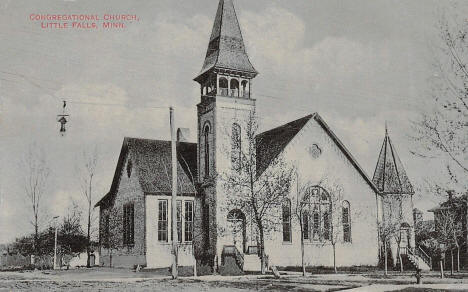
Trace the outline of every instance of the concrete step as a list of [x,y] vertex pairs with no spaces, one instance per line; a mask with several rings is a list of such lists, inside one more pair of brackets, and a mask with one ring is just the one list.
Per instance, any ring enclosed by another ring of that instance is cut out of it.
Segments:
[[260,271],[261,265],[261,261],[258,255],[250,255],[244,254],[244,266],[243,270],[246,271]]
[[416,255],[409,255],[408,257],[411,262],[415,267],[420,269],[424,271],[428,271],[431,269],[427,263],[426,265],[426,263],[423,259]]

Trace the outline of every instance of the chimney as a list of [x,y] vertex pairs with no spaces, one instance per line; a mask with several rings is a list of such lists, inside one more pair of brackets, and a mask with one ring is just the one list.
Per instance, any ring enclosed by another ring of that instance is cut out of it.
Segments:
[[177,131],[177,142],[189,142],[190,136],[190,129],[188,128],[178,128]]

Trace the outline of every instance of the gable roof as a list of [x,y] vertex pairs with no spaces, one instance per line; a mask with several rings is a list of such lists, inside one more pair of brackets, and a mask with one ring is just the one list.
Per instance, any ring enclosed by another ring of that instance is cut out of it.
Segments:
[[376,193],[380,193],[378,189],[350,152],[317,112],[284,125],[257,135],[256,139],[257,143],[257,175],[261,175],[266,170],[270,164],[286,147],[306,124],[312,119],[316,121],[328,135],[366,182]]
[[232,0],[220,0],[213,27],[204,63],[201,71],[195,79],[197,81],[202,80],[205,73],[211,69],[216,68],[233,70],[243,72],[250,74],[254,77],[258,73],[252,65],[247,55],[240,27]]
[[[122,147],[110,190],[95,206],[108,202],[117,193],[120,183],[120,179],[124,172],[123,168],[127,157],[132,161],[132,167],[138,179],[140,185],[144,193],[157,194],[168,194],[172,192],[171,150],[171,142],[167,141],[143,139],[131,138],[125,138]],[[178,194],[195,194],[194,181],[197,176],[197,143],[177,142],[177,152]]]
[[374,184],[378,187],[379,191],[384,194],[414,194],[414,189],[407,175],[392,143],[387,130],[385,136],[379,156],[373,178]]
[[256,167],[257,175],[261,175],[266,170],[270,164],[284,149],[313,116],[312,114],[307,116],[262,133],[256,136]]

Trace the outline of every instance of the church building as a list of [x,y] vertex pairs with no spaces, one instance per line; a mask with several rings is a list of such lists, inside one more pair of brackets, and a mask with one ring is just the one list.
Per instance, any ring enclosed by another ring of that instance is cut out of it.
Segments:
[[[200,101],[198,106],[197,143],[187,142],[188,130],[179,129],[177,135],[177,222],[171,222],[171,141],[124,138],[110,191],[95,205],[100,207],[100,225],[101,265],[117,267],[132,267],[139,265],[149,268],[168,268],[171,264],[172,224],[177,224],[179,247],[178,261],[180,266],[200,265],[218,269],[227,263],[226,258],[230,256],[241,271],[260,270],[258,232],[251,214],[239,208],[230,208],[227,197],[236,195],[221,182],[220,174],[234,171],[237,163],[235,158],[247,145],[249,120],[257,107],[252,81],[258,74],[248,57],[232,0],[220,0],[202,69],[194,80],[200,84]],[[307,266],[333,267],[335,260],[337,267],[366,266],[378,266],[382,251],[381,227],[398,213],[405,223],[401,226],[405,233],[399,244],[410,250],[415,247],[412,214],[412,187],[387,133],[373,179],[369,177],[342,142],[318,113],[311,114],[256,135],[256,173],[265,176],[279,156],[296,168],[294,179],[278,214],[278,228],[265,237],[265,253],[268,257],[268,264],[279,267],[302,266],[301,242],[304,242],[304,260]],[[298,221],[294,208],[300,204],[308,209]],[[395,201],[402,202],[397,211],[389,207],[396,205]],[[300,189],[299,182],[307,182],[307,189]],[[332,223],[339,222],[339,228]]]

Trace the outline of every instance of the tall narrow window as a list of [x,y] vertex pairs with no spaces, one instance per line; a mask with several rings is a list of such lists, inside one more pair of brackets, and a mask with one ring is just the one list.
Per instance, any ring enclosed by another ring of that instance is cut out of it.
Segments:
[[158,241],[162,241],[167,242],[168,240],[168,204],[167,200],[159,200],[158,203]]
[[304,212],[302,216],[303,230],[303,239],[308,240],[309,238],[309,234],[310,230],[309,225],[309,214],[306,212]]
[[182,201],[177,201],[177,237],[179,238],[177,238],[179,242],[182,242]]
[[231,144],[232,148],[231,153],[231,161],[233,169],[237,171],[240,171],[241,167],[241,128],[239,124],[234,123],[232,127],[232,139]]
[[320,215],[318,211],[316,209],[313,214],[313,240],[319,240],[320,238]]
[[282,208],[282,218],[283,224],[282,222],[283,228],[283,241],[286,242],[291,242],[291,204],[290,200],[287,199],[283,201]]
[[209,135],[210,129],[209,125],[205,125],[204,130],[204,145],[205,151],[204,156],[204,163],[205,177],[207,177],[209,176],[210,158],[210,154]]
[[123,244],[125,245],[129,245],[134,244],[134,207],[133,203],[130,203],[123,206]]
[[347,201],[343,201],[342,208],[342,215],[343,235],[343,241],[346,242],[351,242],[351,227],[350,208],[350,203]]
[[323,239],[326,240],[330,240],[330,218],[328,210],[323,213]]
[[194,215],[193,208],[193,202],[191,201],[185,201],[185,227],[184,231],[185,239],[186,242],[191,242],[193,239],[193,213]]

